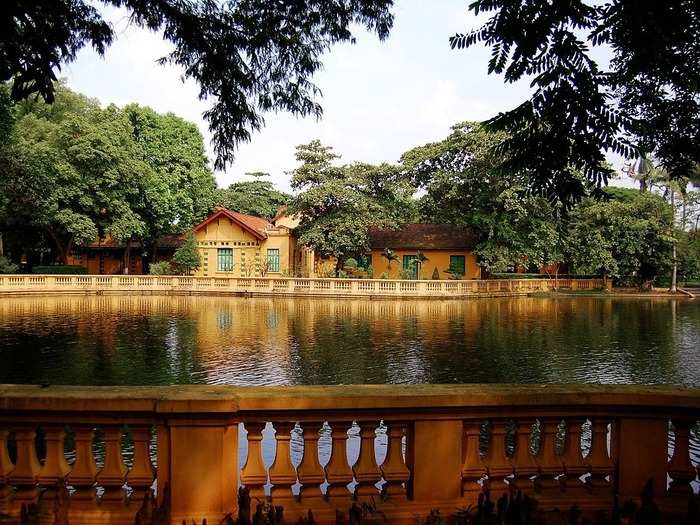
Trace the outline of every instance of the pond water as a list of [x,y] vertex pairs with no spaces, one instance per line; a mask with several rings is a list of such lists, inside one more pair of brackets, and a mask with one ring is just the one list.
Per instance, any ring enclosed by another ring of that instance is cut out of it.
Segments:
[[53,296],[49,297],[0,297],[0,383],[103,384],[173,384],[206,383],[258,385],[265,384],[436,383],[669,383],[700,386],[700,301],[649,298],[573,297],[532,297],[434,301],[345,299],[196,297],[190,296]]

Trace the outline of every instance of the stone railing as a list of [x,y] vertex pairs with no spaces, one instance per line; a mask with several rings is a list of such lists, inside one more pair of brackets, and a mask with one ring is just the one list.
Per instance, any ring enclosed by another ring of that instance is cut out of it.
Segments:
[[265,277],[261,278],[158,276],[113,276],[91,275],[60,276],[42,275],[0,275],[0,293],[129,293],[133,292],[186,294],[199,293],[276,295],[430,297],[484,295],[519,295],[550,291],[556,287],[560,289],[583,290],[602,289],[607,285],[603,279],[561,279],[556,282],[552,279],[459,280],[390,280],[368,279],[294,278]]
[[316,523],[336,523],[336,512],[347,513],[351,505],[370,501],[389,522],[421,523],[433,508],[446,517],[475,503],[486,486],[493,500],[518,490],[537,500],[540,509],[567,509],[575,504],[585,512],[611,511],[615,497],[636,499],[651,479],[656,503],[664,513],[683,513],[697,475],[692,449],[700,410],[700,390],[661,387],[457,385],[272,387],[182,386],[163,387],[81,387],[0,385],[0,515],[18,516],[23,505],[51,522],[54,513],[67,515],[70,523],[133,523],[150,487],[157,488],[157,499],[168,523],[220,522],[228,513],[235,517],[239,509],[238,486],[244,486],[254,505],[266,499],[283,508],[286,521],[294,524],[311,509]]

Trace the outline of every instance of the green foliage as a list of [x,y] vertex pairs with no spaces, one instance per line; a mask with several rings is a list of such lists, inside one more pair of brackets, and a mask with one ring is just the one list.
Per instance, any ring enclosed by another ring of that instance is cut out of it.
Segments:
[[140,156],[147,166],[139,178],[139,199],[129,199],[129,205],[139,216],[144,223],[146,240],[152,242],[164,235],[180,233],[199,222],[212,211],[215,199],[216,184],[213,174],[208,166],[204,148],[204,140],[197,126],[171,113],[160,114],[147,107],[131,104],[122,109],[131,124],[131,134]]
[[160,261],[154,262],[149,264],[149,274],[154,275],[172,275],[173,272],[171,263],[168,261]]
[[440,280],[440,276],[437,267],[435,267],[432,273],[431,279],[434,280]]
[[233,183],[227,188],[217,190],[216,205],[235,211],[265,218],[271,220],[276,214],[279,208],[289,204],[292,199],[291,195],[278,191],[270,181],[256,180]]
[[463,225],[471,227],[476,233],[480,241],[476,248],[482,266],[492,272],[511,271],[521,265],[539,266],[561,259],[561,234],[559,230],[558,210],[545,199],[529,192],[524,178],[505,174],[499,171],[500,156],[495,153],[495,146],[506,137],[504,133],[491,133],[478,123],[463,122],[452,127],[452,132],[445,140],[415,148],[405,153],[401,160],[413,182],[426,192],[420,200],[421,219],[426,222]]
[[84,266],[76,265],[44,265],[42,266],[34,266],[32,269],[32,273],[37,274],[54,275],[75,275],[86,274],[87,270]]
[[461,280],[464,276],[464,274],[461,269],[451,265],[450,267],[445,270],[445,271],[450,277],[450,279],[455,280]]
[[639,195],[639,191],[635,189],[631,188],[617,187],[609,186],[603,190],[604,196],[610,199],[622,202],[627,202],[627,203],[635,201]]
[[416,268],[416,278],[420,280],[422,277],[422,271],[423,265],[430,259],[421,251],[417,251],[415,259],[413,259],[412,263]]
[[54,242],[58,261],[65,261],[73,245],[94,242],[98,236],[107,235],[118,241],[140,240],[147,244],[165,234],[180,232],[202,219],[212,208],[215,183],[204,156],[203,138],[195,126],[171,114],[160,115],[147,108],[131,105],[123,109],[112,106],[102,109],[97,101],[73,92],[59,83],[52,106],[32,99],[25,101],[14,108],[15,124],[9,141],[4,147],[0,146],[0,166],[5,174],[0,183],[0,221],[6,228],[27,227],[43,232]]
[[[501,113],[488,121],[488,127],[509,132],[497,147],[505,154],[499,166],[504,172],[526,177],[529,187],[570,204],[571,199],[586,194],[585,188],[578,174],[583,173],[594,183],[605,182],[612,172],[605,166],[605,151],[631,156],[638,150],[656,155],[662,165],[678,177],[700,161],[700,106],[697,95],[700,76],[697,67],[700,57],[700,13],[694,0],[637,3],[620,1],[604,3],[579,1],[556,3],[503,0],[478,0],[469,5],[474,14],[491,14],[481,27],[467,34],[457,34],[450,39],[452,47],[465,48],[481,43],[492,48],[487,72],[502,75],[508,84],[524,78],[531,80],[534,91],[529,99],[510,111]],[[602,65],[593,59],[594,46],[605,46],[613,53],[609,64]]]
[[692,232],[683,232],[679,234],[679,241],[677,246],[678,252],[678,276],[681,281],[689,282],[690,281],[700,281],[700,231],[696,230]]
[[[362,27],[376,32],[381,40],[387,36],[392,25],[391,0],[311,0],[271,2],[264,0],[240,2],[217,2],[203,1],[154,3],[146,0],[121,1],[103,0],[97,4],[126,7],[130,22],[163,35],[172,45],[172,52],[159,62],[177,65],[184,76],[198,82],[200,99],[214,100],[213,106],[204,113],[212,132],[217,168],[222,168],[233,159],[235,148],[240,142],[249,140],[251,131],[258,131],[264,124],[263,113],[287,111],[300,116],[321,116],[322,109],[315,99],[320,90],[310,80],[322,65],[319,57],[334,44],[355,41],[350,28]],[[112,27],[104,21],[98,8],[85,0],[39,0],[31,2],[14,2],[6,6],[0,39],[0,82],[14,78],[12,94],[16,101],[37,93],[50,103],[54,98],[54,72],[73,60],[83,47],[90,46],[103,56],[115,36]]]
[[201,261],[197,246],[197,242],[193,234],[188,234],[183,242],[173,255],[173,262],[181,272],[189,275],[200,267]]
[[636,199],[630,202],[612,200],[603,202],[587,199],[572,211],[567,233],[566,251],[575,273],[590,274],[603,274],[642,283],[652,280],[669,269],[671,262],[671,253],[673,241],[673,209],[659,197],[650,193],[639,193]]
[[15,273],[19,270],[19,266],[11,262],[8,258],[4,256],[0,256],[0,274],[11,274]]
[[297,228],[300,243],[312,248],[323,258],[333,257],[337,260],[336,275],[340,270],[345,259],[369,252],[369,230],[371,226],[392,227],[400,221],[400,204],[406,197],[407,185],[402,182],[398,169],[389,165],[376,166],[357,164],[338,166],[333,163],[340,157],[333,153],[332,148],[321,144],[317,139],[308,144],[297,146],[296,160],[301,163],[292,173],[292,187],[299,192],[290,206],[290,212],[299,216],[301,222]]
[[509,272],[507,273],[491,273],[490,277],[494,279],[512,279],[516,280],[521,279],[548,279],[550,275],[538,273],[519,273]]
[[387,262],[387,271],[390,272],[392,263],[395,262],[399,262],[399,257],[393,250],[389,248],[385,248],[382,252],[382,256]]
[[344,264],[344,268],[347,269],[357,269],[358,267],[358,263],[356,259],[352,258],[348,258],[345,262]]

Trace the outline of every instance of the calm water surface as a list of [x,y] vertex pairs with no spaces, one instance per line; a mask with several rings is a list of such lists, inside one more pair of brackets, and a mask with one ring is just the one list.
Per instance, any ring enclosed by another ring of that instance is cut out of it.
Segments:
[[462,301],[377,301],[297,298],[291,299],[264,298],[67,296],[40,298],[0,297],[0,383],[111,384],[233,383],[238,384],[457,383],[484,382],[537,383],[672,383],[700,386],[700,301],[643,298],[547,297],[481,299]]

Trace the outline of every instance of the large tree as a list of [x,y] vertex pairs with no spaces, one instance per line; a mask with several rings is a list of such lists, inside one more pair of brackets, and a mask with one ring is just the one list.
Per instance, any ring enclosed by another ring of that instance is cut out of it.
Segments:
[[558,261],[560,237],[557,209],[544,198],[528,193],[524,177],[504,175],[498,168],[502,158],[495,152],[495,146],[504,139],[504,133],[492,133],[476,122],[464,122],[453,126],[451,135],[442,141],[421,146],[406,152],[401,159],[405,175],[412,179],[423,194],[419,206],[422,220],[426,222],[455,224],[469,226],[477,232],[480,241],[476,249],[483,267],[492,272],[502,272],[522,266],[539,266]]
[[568,256],[575,272],[586,274],[602,274],[650,287],[657,276],[665,274],[672,266],[674,217],[673,208],[656,194],[637,192],[636,196],[623,195],[622,201],[616,198],[605,201],[587,199],[574,208],[569,218],[566,241]]
[[138,150],[131,139],[129,120],[115,106],[102,111],[97,102],[59,87],[55,104],[51,107],[39,101],[27,101],[16,108],[16,123],[5,154],[12,157],[11,167],[0,180],[0,192],[6,196],[4,218],[12,226],[32,226],[45,232],[54,243],[58,260],[64,262],[74,243],[92,242],[101,234],[108,234],[119,240],[141,236],[145,231],[143,223],[131,207],[130,202],[138,196],[138,178],[150,169],[141,159]]
[[[391,0],[230,0],[219,2],[204,0],[193,1],[165,0],[101,0],[97,4],[127,9],[131,23],[162,33],[174,46],[174,50],[160,61],[182,67],[184,77],[194,79],[200,86],[200,98],[213,100],[213,105],[204,115],[209,123],[216,153],[216,167],[221,168],[232,160],[237,144],[249,140],[251,131],[259,130],[264,124],[264,113],[271,111],[288,111],[301,116],[321,116],[322,109],[316,100],[319,90],[311,79],[321,66],[320,56],[335,43],[355,41],[350,28],[356,25],[372,30],[382,39],[387,36],[392,25]],[[73,60],[83,47],[92,46],[101,56],[114,39],[113,29],[102,17],[95,5],[84,0],[10,0],[2,3],[4,15],[0,18],[0,81],[13,79],[12,96],[17,101],[37,93],[50,103],[55,99],[54,81],[62,66]]]
[[297,146],[296,158],[301,164],[292,173],[292,188],[298,191],[290,207],[290,212],[299,216],[300,223],[297,229],[300,243],[313,248],[320,256],[336,258],[336,276],[347,258],[365,254],[369,249],[369,230],[371,226],[391,227],[401,222],[396,205],[401,199],[402,182],[398,191],[393,191],[389,181],[399,181],[397,168],[389,165],[375,166],[364,164],[337,165],[335,161],[339,158],[330,147],[322,145],[317,139],[308,144]]
[[197,126],[171,113],[160,114],[148,107],[131,104],[123,109],[131,125],[131,133],[140,157],[149,167],[138,180],[139,196],[130,203],[144,222],[146,231],[142,239],[155,247],[155,241],[161,236],[181,232],[200,221],[212,211],[215,199],[216,183],[205,155],[203,138]]
[[38,100],[28,100],[9,108],[13,119],[9,136],[0,146],[0,162],[2,169],[0,180],[0,225],[16,230],[32,229],[44,232],[53,242],[58,260],[65,261],[73,245],[95,241],[97,237],[107,235],[130,246],[133,240],[150,241],[161,235],[183,231],[206,215],[213,206],[214,178],[206,163],[202,138],[195,126],[172,115],[159,115],[148,108],[129,106],[125,110],[112,105],[103,109],[96,100],[86,98],[59,84],[54,103],[50,105]]
[[[600,185],[613,173],[604,163],[604,153],[610,151],[629,156],[640,154],[652,155],[675,177],[684,176],[700,159],[700,28],[700,9],[696,0],[611,0],[604,2],[529,0],[476,0],[469,7],[475,14],[490,13],[490,17],[481,27],[466,34],[457,34],[450,39],[452,47],[465,48],[481,43],[491,48],[488,73],[502,74],[507,83],[528,79],[533,89],[531,97],[516,108],[499,114],[488,121],[489,128],[508,131],[498,149],[505,154],[501,167],[509,173],[525,175],[530,187],[563,200],[566,204],[585,193],[585,186],[577,173]],[[613,54],[608,66],[595,60],[592,47],[605,46]]]
[[268,174],[257,173],[248,175],[256,176],[256,180],[233,183],[226,188],[218,189],[216,197],[216,204],[231,210],[262,217],[272,219],[281,207],[289,204],[292,198],[289,194],[277,190],[272,182],[260,178]]

